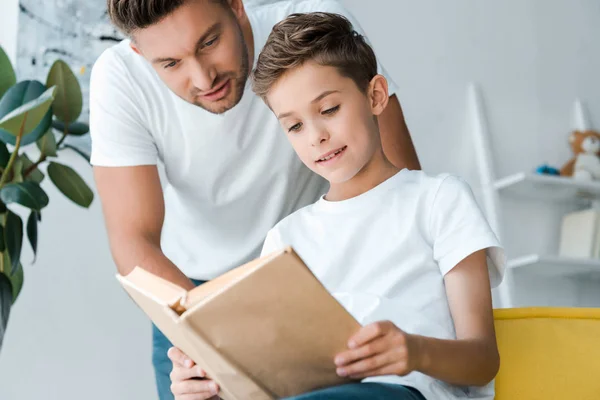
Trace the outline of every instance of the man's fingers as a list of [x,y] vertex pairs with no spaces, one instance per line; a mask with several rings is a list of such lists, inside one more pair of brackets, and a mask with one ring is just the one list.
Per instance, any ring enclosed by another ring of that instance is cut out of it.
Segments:
[[192,368],[188,368],[175,366],[174,367],[170,375],[171,382],[177,382],[195,378],[206,378],[206,373],[203,369],[196,365]]
[[194,367],[194,362],[185,354],[179,349],[175,347],[171,347],[167,354],[169,358],[174,364],[189,368]]

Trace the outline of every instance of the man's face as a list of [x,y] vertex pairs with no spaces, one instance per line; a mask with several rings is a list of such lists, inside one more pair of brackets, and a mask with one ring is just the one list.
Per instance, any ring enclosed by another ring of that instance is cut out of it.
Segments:
[[352,79],[344,77],[333,67],[319,65],[313,62],[308,62],[303,65],[287,72],[276,82],[267,95],[268,103],[279,120],[298,156],[309,168],[333,184],[342,183],[351,179],[371,161],[377,149],[381,147],[377,125],[368,96],[360,90]]
[[149,27],[134,32],[132,46],[150,62],[160,77],[171,90],[183,100],[201,107],[211,113],[220,114],[234,107],[242,98],[249,73],[248,51],[238,19],[240,16],[233,12],[229,6],[206,0],[190,0],[159,22]]

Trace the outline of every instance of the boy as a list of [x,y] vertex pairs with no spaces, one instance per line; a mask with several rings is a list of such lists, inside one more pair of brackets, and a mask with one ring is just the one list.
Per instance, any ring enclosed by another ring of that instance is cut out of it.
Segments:
[[[254,74],[254,90],[269,106],[279,120],[296,152],[305,165],[331,182],[328,193],[316,203],[300,210],[281,221],[268,233],[263,249],[263,255],[290,244],[326,287],[364,326],[348,342],[348,350],[337,355],[332,362],[340,376],[364,379],[363,383],[340,386],[301,395],[295,399],[430,399],[493,398],[492,381],[498,370],[499,362],[493,323],[490,283],[499,284],[504,267],[503,253],[497,240],[477,205],[467,184],[453,176],[430,177],[419,171],[399,170],[386,158],[382,149],[377,118],[385,110],[388,100],[387,80],[378,74],[375,55],[362,36],[354,32],[351,23],[340,15],[324,13],[295,14],[275,26],[258,60]],[[174,389],[183,382],[175,378]],[[182,371],[176,366],[174,375]]]

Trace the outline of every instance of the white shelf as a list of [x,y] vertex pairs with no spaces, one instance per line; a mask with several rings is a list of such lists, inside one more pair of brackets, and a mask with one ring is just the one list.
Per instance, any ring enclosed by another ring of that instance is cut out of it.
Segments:
[[541,200],[564,201],[577,199],[596,200],[600,200],[600,182],[584,182],[575,180],[571,178],[549,175],[531,174],[522,172],[504,178],[499,180],[494,183],[494,188],[501,193],[516,197],[541,199]]
[[544,256],[536,254],[531,254],[507,261],[507,268],[520,271],[526,271],[532,273],[550,277],[560,276],[561,277],[580,277],[600,279],[600,259],[580,259],[555,256]]

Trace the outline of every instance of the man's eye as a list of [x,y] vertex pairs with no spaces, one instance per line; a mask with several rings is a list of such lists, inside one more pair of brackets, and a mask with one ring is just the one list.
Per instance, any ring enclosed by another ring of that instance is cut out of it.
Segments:
[[329,109],[323,111],[322,114],[325,115],[329,115],[333,114],[339,110],[340,106],[339,105],[334,107],[333,107]]
[[291,127],[290,127],[288,131],[291,132],[296,132],[300,130],[298,129],[300,129],[302,125],[301,123],[298,123],[296,124]]
[[163,67],[166,69],[171,68],[175,66],[176,64],[177,66],[177,61],[173,61]]

